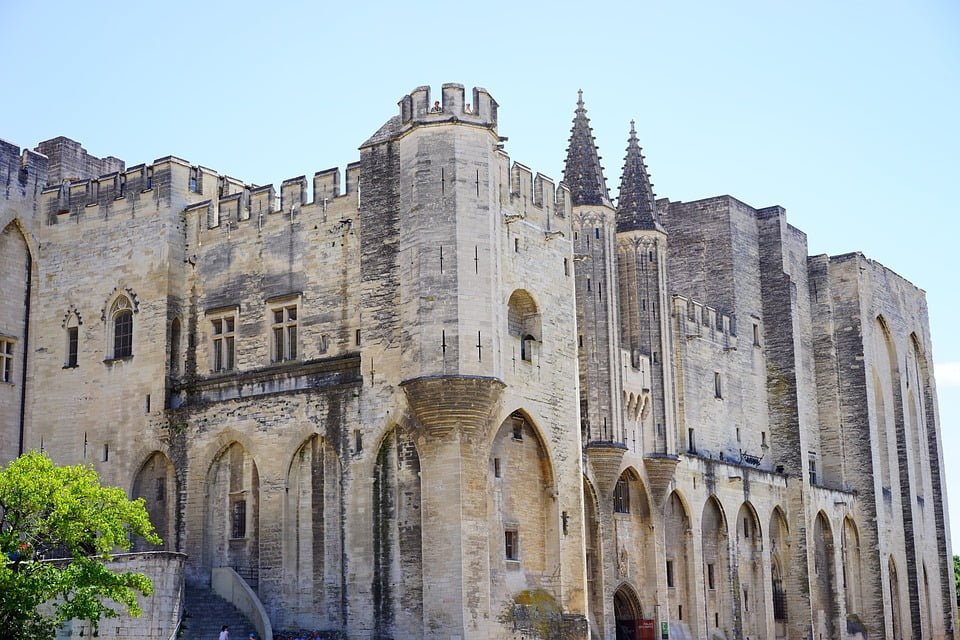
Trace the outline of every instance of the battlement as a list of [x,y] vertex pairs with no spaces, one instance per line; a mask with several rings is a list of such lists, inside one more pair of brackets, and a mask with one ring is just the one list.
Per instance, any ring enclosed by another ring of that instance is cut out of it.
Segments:
[[95,217],[108,211],[115,213],[122,212],[125,206],[133,208],[151,192],[154,199],[161,197],[169,198],[171,189],[178,183],[183,182],[183,190],[187,191],[187,182],[190,166],[186,161],[168,155],[149,164],[140,164],[124,170],[107,173],[95,178],[62,181],[45,187],[39,196],[40,210],[46,217],[46,224],[58,224],[63,217]]
[[684,336],[689,339],[696,338],[704,338],[720,344],[726,349],[733,350],[737,348],[737,332],[735,316],[720,313],[714,308],[681,295],[675,294],[671,297],[673,301],[673,314],[678,320],[679,325]]
[[[110,172],[94,178],[67,180],[45,187],[40,194],[39,202],[47,224],[57,224],[66,219],[100,218],[133,211],[149,192],[155,199],[170,202],[170,196],[175,192],[188,202],[187,211],[206,206],[209,210],[205,224],[209,229],[219,226],[222,219],[238,221],[282,211],[290,212],[311,204],[326,205],[336,199],[348,196],[356,197],[360,183],[360,162],[347,165],[343,181],[337,168],[327,169],[313,174],[312,189],[305,175],[283,181],[278,192],[273,185],[257,186],[173,156],[166,156],[148,164],[140,164],[124,170]],[[20,166],[19,148],[0,141],[0,170],[5,174]],[[24,163],[38,171],[46,171],[46,156],[24,150]]]
[[561,231],[568,225],[557,223],[571,220],[572,204],[569,190],[565,184],[556,185],[552,179],[539,173],[534,174],[530,168],[518,162],[511,163],[509,156],[503,151],[498,151],[497,156],[499,179],[499,198],[501,208],[510,221],[522,219],[541,227],[548,232],[556,230]]
[[59,136],[39,143],[35,150],[49,158],[48,167],[47,184],[52,186],[64,182],[72,182],[95,178],[101,175],[124,171],[125,162],[113,156],[99,158],[88,153],[79,142],[63,136]]
[[20,147],[4,140],[0,139],[0,184],[7,185],[19,184],[24,189],[28,183],[34,182],[42,185],[46,183],[48,168],[48,158],[42,154],[25,148],[21,151]]
[[400,120],[403,125],[424,124],[447,121],[460,121],[489,127],[495,130],[497,125],[497,110],[499,105],[485,88],[475,87],[472,92],[472,102],[466,101],[464,85],[455,83],[446,83],[442,85],[440,99],[432,98],[430,86],[419,86],[399,101],[400,113]]

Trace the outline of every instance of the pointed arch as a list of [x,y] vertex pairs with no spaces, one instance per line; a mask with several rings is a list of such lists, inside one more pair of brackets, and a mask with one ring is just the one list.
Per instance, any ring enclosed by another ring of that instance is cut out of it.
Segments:
[[378,447],[373,480],[373,529],[372,533],[374,558],[372,591],[374,610],[374,623],[378,637],[421,638],[423,633],[422,494],[420,477],[421,467],[419,452],[410,432],[395,424],[385,434]]
[[30,316],[35,296],[34,253],[29,239],[19,219],[15,218],[0,230],[0,320],[0,385],[0,442],[0,460],[11,460],[24,451],[25,403],[27,396],[28,375],[28,360],[33,350],[30,344]]
[[621,473],[612,496],[615,521],[613,532],[616,545],[615,554],[616,577],[621,580],[628,580],[639,601],[651,603],[656,601],[656,574],[658,566],[656,551],[656,541],[652,532],[651,505],[648,494],[640,475],[634,467],[628,465]]
[[836,605],[834,598],[836,587],[834,572],[835,565],[833,532],[829,520],[824,512],[819,511],[814,522],[814,583],[811,587],[813,611],[816,627],[824,637],[836,637],[835,630]]
[[587,477],[583,475],[583,502],[584,506],[585,548],[587,595],[590,627],[598,633],[604,628],[603,597],[603,564],[602,535],[600,527],[599,510],[599,500],[596,490]]
[[736,595],[740,611],[741,633],[748,637],[760,637],[766,633],[766,602],[764,586],[763,534],[759,517],[753,505],[748,501],[742,504],[738,512],[736,523],[736,543],[737,555],[736,562],[739,590]]
[[704,504],[701,520],[701,542],[703,565],[702,570],[706,593],[705,601],[708,625],[708,630],[718,630],[726,636],[731,636],[734,631],[731,568],[729,553],[728,528],[727,520],[721,504],[715,495],[710,495]]
[[153,451],[140,466],[135,476],[132,491],[132,498],[143,498],[151,522],[163,542],[158,548],[141,539],[134,540],[134,550],[139,551],[160,549],[169,551],[176,549],[175,539],[175,524],[176,502],[179,491],[174,466],[166,454],[160,451]]
[[683,630],[688,637],[692,637],[690,630],[694,614],[693,584],[695,584],[693,562],[693,537],[691,525],[690,511],[686,500],[681,492],[674,490],[665,501],[664,512],[666,579],[670,605],[665,615],[671,627]]
[[629,583],[622,583],[615,592],[613,607],[617,640],[632,640],[636,637],[639,621],[643,619],[642,608],[639,597]]
[[768,529],[771,569],[771,584],[774,622],[778,636],[785,635],[788,616],[786,579],[785,570],[789,565],[790,559],[790,537],[786,517],[781,507],[777,505],[772,511]]
[[338,531],[340,526],[340,463],[335,451],[324,438],[314,433],[300,444],[289,461],[285,479],[285,499],[282,538],[283,592],[286,616],[298,628],[320,628],[339,623],[339,581],[330,578],[339,574],[341,551]]
[[859,530],[852,517],[848,516],[844,518],[841,541],[843,562],[842,567],[842,583],[844,588],[846,608],[848,614],[862,615],[863,609],[862,561]]
[[894,557],[891,554],[888,559],[888,588],[890,607],[890,614],[889,619],[894,638],[902,638],[904,624],[901,594],[900,581]]
[[489,553],[492,592],[513,592],[506,580],[509,574],[522,575],[528,585],[535,585],[559,599],[555,582],[548,577],[559,562],[560,525],[553,466],[548,449],[539,429],[525,410],[517,409],[504,420],[495,434],[490,448],[487,507],[490,536]]
[[208,569],[225,566],[232,568],[256,590],[259,584],[259,528],[260,482],[257,464],[246,447],[234,439],[221,448],[213,458],[206,475],[205,517],[203,553],[203,566]]

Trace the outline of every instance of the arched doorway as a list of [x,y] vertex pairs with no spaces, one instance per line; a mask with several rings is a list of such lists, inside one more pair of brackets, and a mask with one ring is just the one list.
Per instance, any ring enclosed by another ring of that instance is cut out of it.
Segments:
[[624,584],[614,593],[614,611],[616,635],[616,640],[641,640],[640,631],[640,622],[642,618],[642,612],[640,604],[634,591],[628,585]]

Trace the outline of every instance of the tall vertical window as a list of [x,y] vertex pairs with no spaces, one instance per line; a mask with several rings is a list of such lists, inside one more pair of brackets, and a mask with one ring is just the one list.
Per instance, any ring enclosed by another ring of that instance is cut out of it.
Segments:
[[721,375],[719,372],[715,372],[714,377],[714,382],[715,398],[722,398],[722,384]]
[[229,371],[235,369],[235,344],[236,316],[231,314],[211,319],[211,325],[212,343],[211,347],[212,357],[212,370],[216,372]]
[[519,561],[519,532],[515,529],[507,529],[505,532],[505,559],[511,561]]
[[817,473],[817,467],[816,454],[813,452],[809,452],[808,466],[809,476],[809,483],[812,485],[816,485],[818,480]]
[[112,333],[109,344],[112,348],[111,357],[117,359],[132,356],[133,332],[133,307],[128,297],[121,295],[113,303],[109,317],[109,329]]
[[14,341],[12,339],[0,337],[0,382],[13,383],[14,380],[13,367]]
[[278,362],[296,359],[298,354],[297,346],[298,312],[297,303],[271,307],[272,349],[272,361]]
[[64,363],[64,368],[73,368],[78,366],[79,334],[79,320],[77,314],[70,312],[65,323],[66,333],[65,358]]

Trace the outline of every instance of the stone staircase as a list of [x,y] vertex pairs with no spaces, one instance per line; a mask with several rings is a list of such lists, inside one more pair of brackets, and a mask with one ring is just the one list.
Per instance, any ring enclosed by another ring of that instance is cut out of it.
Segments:
[[247,640],[250,633],[255,631],[254,627],[233,605],[220,597],[209,588],[187,585],[185,593],[185,608],[188,615],[184,622],[184,631],[181,637],[184,640],[217,640],[222,626],[228,625],[231,640]]

